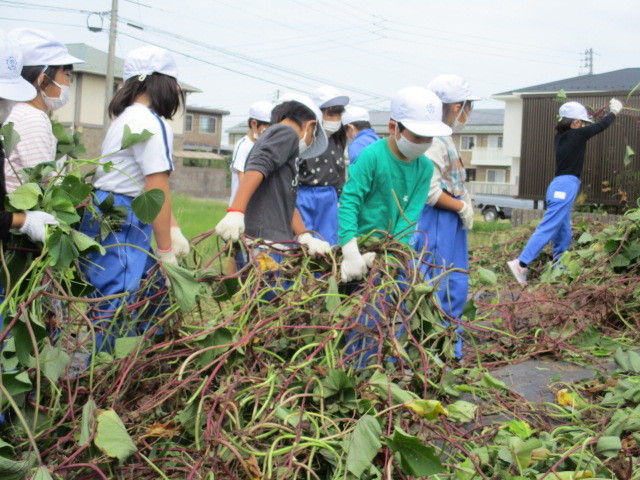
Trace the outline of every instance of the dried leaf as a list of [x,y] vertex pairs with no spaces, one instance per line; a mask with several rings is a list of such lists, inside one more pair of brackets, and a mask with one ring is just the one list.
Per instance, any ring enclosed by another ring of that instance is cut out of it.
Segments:
[[262,472],[258,464],[256,457],[252,454],[249,459],[244,461],[244,467],[247,474],[248,480],[260,480],[262,477]]
[[578,394],[574,392],[570,392],[566,389],[562,389],[557,392],[557,401],[559,405],[565,406],[569,406],[575,408],[580,408],[588,405]]
[[150,437],[171,438],[178,434],[184,428],[180,425],[177,425],[173,420],[166,423],[155,422],[151,425],[147,431],[141,438]]
[[264,252],[260,252],[256,257],[257,261],[258,259],[260,269],[264,271],[277,271],[280,269],[280,265],[270,256]]

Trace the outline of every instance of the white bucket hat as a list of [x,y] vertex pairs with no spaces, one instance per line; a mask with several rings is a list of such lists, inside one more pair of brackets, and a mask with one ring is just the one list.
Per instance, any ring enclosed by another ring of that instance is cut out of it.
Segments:
[[477,101],[482,99],[473,95],[468,82],[460,76],[452,74],[442,74],[433,79],[427,86],[427,88],[435,93],[443,103],[457,103],[467,101]]
[[309,96],[293,92],[289,92],[282,95],[278,100],[276,106],[288,101],[296,101],[308,107],[314,114],[318,123],[317,123],[315,140],[301,156],[304,159],[316,157],[320,155],[326,151],[328,145],[328,141],[326,133],[322,127],[322,123],[323,117],[320,109]]
[[310,96],[317,106],[321,108],[327,108],[335,106],[344,106],[348,104],[351,99],[347,96],[343,95],[337,88],[330,86],[321,86],[312,92]]
[[249,117],[257,120],[263,122],[271,123],[271,113],[274,105],[267,101],[259,101],[252,104],[249,109]]
[[0,29],[0,98],[15,101],[27,101],[31,100],[35,97],[37,92],[33,85],[26,81],[21,75],[23,65],[21,48],[14,38]]
[[341,120],[343,125],[347,125],[354,122],[361,121],[370,122],[370,117],[369,112],[365,109],[361,107],[355,106],[347,106]]
[[586,109],[583,105],[578,102],[567,102],[560,107],[559,111],[559,115],[561,118],[576,119],[591,123],[594,123],[589,117],[588,113]]
[[405,87],[398,92],[391,98],[390,118],[395,121],[403,124],[408,130],[417,135],[427,137],[431,137],[448,136],[452,134],[452,130],[449,126],[442,122],[442,103],[436,94],[429,90],[421,87]]
[[23,66],[60,66],[78,63],[84,63],[84,60],[80,59],[69,54],[66,46],[50,33],[45,31],[27,28],[12,29],[10,33],[19,44],[23,55]]
[[165,49],[151,45],[146,45],[130,51],[125,59],[123,79],[126,81],[133,77],[150,75],[154,73],[159,73],[173,77],[177,80],[178,76],[178,68],[174,58]]

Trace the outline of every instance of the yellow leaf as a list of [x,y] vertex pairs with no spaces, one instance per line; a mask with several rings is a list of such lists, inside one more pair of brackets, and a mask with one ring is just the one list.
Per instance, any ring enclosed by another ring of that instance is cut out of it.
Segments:
[[449,416],[448,412],[442,405],[440,401],[434,400],[424,400],[419,399],[415,400],[411,400],[404,405],[421,417],[430,420],[438,419],[440,415]]
[[588,405],[578,394],[574,392],[570,392],[566,389],[562,389],[557,392],[557,403],[563,406],[568,406],[576,408],[584,407]]
[[171,438],[178,434],[182,430],[182,426],[178,425],[173,421],[170,421],[166,423],[162,423],[156,422],[151,425],[147,431],[141,438],[148,437],[152,437]]
[[258,261],[260,269],[264,271],[276,271],[280,269],[280,265],[270,256],[266,252],[261,252],[255,257]]
[[578,480],[590,478],[593,478],[593,473],[590,471],[586,471],[583,470],[579,471],[552,472],[548,474],[542,474],[538,475],[538,479],[544,475],[546,479],[555,480]]

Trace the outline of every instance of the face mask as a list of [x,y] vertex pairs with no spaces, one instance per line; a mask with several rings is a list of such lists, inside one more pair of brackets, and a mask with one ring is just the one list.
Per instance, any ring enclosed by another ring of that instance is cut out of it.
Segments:
[[45,90],[41,90],[41,94],[44,102],[48,110],[53,111],[58,109],[62,107],[69,101],[70,95],[70,88],[67,86],[58,84],[54,80],[53,84],[57,86],[61,89],[60,96],[56,98],[57,97],[48,97],[44,91]]
[[327,134],[330,135],[336,132],[340,129],[341,125],[341,121],[333,121],[323,120],[323,127]]
[[256,140],[261,136],[261,132],[257,128],[254,132],[252,129],[252,134],[254,139]]
[[[468,119],[468,115],[465,111],[466,104],[466,100],[464,103],[463,101],[462,107],[459,112],[454,121],[454,123],[452,127],[454,129],[460,129],[465,126]],[[460,121],[460,116],[464,113],[465,117],[465,121],[464,122]]]
[[16,102],[14,101],[9,100],[5,99],[0,99],[0,124],[4,124],[4,123],[7,119],[12,109]]
[[400,133],[400,137],[399,140],[396,136],[396,141],[398,149],[402,155],[409,159],[414,159],[424,154],[431,145],[431,142],[427,143],[415,143],[410,141]]

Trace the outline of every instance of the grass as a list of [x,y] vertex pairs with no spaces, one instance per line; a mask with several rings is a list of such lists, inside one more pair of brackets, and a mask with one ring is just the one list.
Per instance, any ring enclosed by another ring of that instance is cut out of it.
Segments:
[[473,229],[469,233],[468,240],[469,244],[469,248],[489,246],[490,245],[502,242],[509,235],[507,231],[511,229],[511,222],[508,220],[499,220],[495,222],[486,222],[481,215],[476,215],[474,221]]

